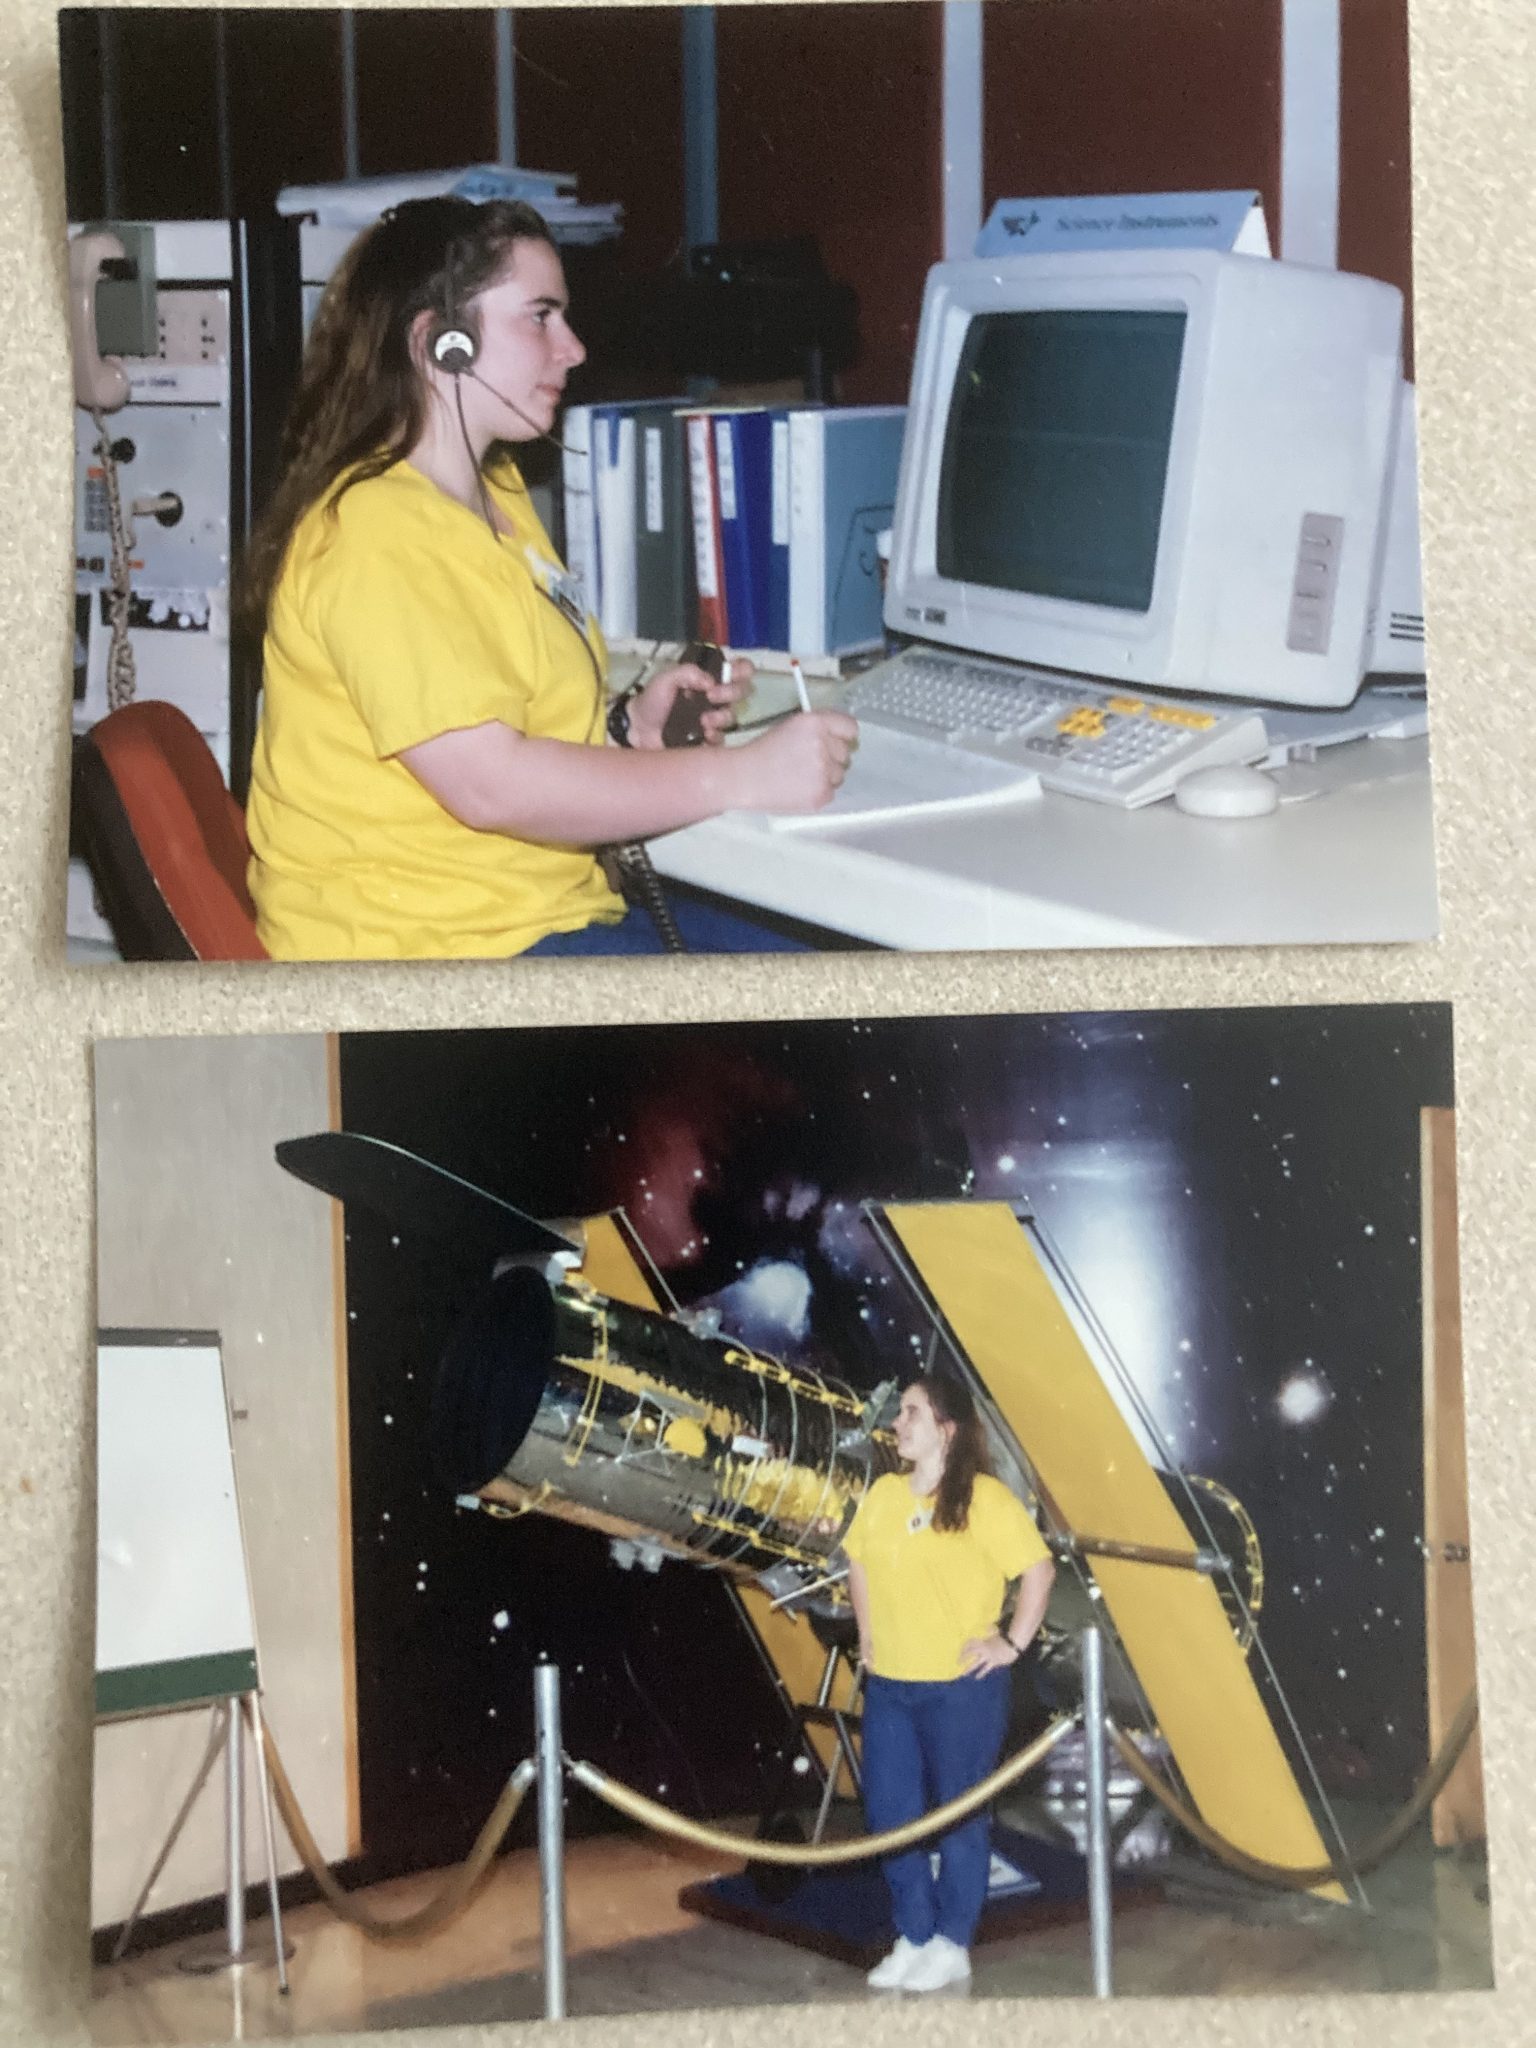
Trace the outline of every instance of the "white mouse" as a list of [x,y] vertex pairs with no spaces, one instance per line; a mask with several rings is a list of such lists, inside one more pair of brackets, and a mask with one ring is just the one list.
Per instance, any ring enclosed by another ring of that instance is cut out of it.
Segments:
[[1196,769],[1176,784],[1173,802],[1181,812],[1201,818],[1234,819],[1264,816],[1274,811],[1279,803],[1279,789],[1274,779],[1256,767],[1233,764]]

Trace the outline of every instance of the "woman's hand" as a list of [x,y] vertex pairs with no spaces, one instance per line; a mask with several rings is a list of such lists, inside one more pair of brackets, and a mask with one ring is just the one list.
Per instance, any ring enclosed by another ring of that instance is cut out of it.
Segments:
[[1000,1669],[1008,1668],[1017,1662],[1021,1652],[1002,1632],[994,1632],[988,1636],[969,1640],[963,1645],[961,1659],[962,1673],[979,1677]]
[[857,722],[845,712],[822,711],[794,714],[749,743],[732,750],[732,767],[737,781],[733,807],[763,812],[800,814],[818,811],[829,801],[843,781],[859,736]]
[[682,664],[658,671],[635,697],[629,700],[629,744],[636,749],[661,749],[664,727],[678,695],[691,691],[706,697],[708,704],[699,722],[705,743],[719,744],[734,721],[734,706],[749,693],[754,671],[749,659],[733,658],[724,679],[716,684],[707,671],[693,664]]

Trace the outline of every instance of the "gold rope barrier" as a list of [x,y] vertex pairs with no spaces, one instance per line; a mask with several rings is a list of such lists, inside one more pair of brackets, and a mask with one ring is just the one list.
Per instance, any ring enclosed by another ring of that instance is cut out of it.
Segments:
[[1472,1692],[1462,1704],[1440,1748],[1407,1803],[1387,1825],[1344,1863],[1326,1862],[1305,1868],[1277,1865],[1250,1855],[1209,1827],[1165,1785],[1129,1737],[1110,1721],[1107,1728],[1119,1756],[1171,1818],[1203,1847],[1241,1874],[1289,1889],[1307,1890],[1330,1880],[1346,1881],[1378,1866],[1399,1846],[1436,1798],[1459,1761],[1478,1719],[1477,1696]]
[[568,1770],[579,1783],[617,1810],[651,1828],[723,1854],[742,1857],[753,1862],[805,1866],[827,1866],[861,1861],[871,1856],[893,1854],[965,1818],[1031,1771],[1076,1723],[1076,1715],[1056,1718],[1037,1739],[968,1791],[904,1827],[833,1844],[797,1845],[741,1837],[690,1821],[585,1762],[568,1760]]
[[406,1945],[422,1941],[459,1916],[472,1903],[537,1771],[532,1759],[524,1759],[517,1767],[479,1833],[467,1859],[453,1871],[438,1893],[421,1908],[395,1919],[376,1915],[347,1893],[335,1880],[306,1822],[264,1716],[262,1730],[277,1804],[291,1841],[333,1911],[373,1941]]

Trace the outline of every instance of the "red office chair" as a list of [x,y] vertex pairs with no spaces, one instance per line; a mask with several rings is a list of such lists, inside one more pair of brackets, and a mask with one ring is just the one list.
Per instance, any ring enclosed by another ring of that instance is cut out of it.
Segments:
[[76,849],[84,856],[124,960],[251,960],[269,957],[256,932],[255,911],[245,880],[249,849],[243,817],[205,740],[184,713],[165,701],[145,698],[106,716],[77,743],[74,763],[72,821]]

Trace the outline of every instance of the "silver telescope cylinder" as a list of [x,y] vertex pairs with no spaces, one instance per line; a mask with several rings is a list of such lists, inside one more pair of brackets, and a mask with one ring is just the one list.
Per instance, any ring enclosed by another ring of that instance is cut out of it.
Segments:
[[533,1509],[748,1577],[788,1560],[819,1566],[835,1548],[867,1484],[897,1461],[888,1436],[868,1429],[863,1402],[845,1384],[803,1368],[794,1369],[707,1329],[596,1294],[578,1283],[555,1284],[526,1265],[499,1274],[465,1316],[443,1358],[434,1393],[431,1454],[439,1475],[458,1494],[476,1493],[492,1505]]

